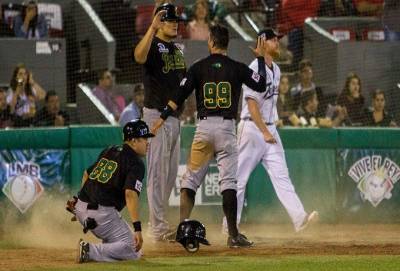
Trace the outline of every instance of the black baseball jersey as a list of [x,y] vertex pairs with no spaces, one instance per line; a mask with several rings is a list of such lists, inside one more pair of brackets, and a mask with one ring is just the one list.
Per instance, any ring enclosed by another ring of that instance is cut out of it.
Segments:
[[125,196],[125,190],[128,189],[135,191],[140,194],[142,187],[142,183],[145,172],[145,167],[143,162],[137,154],[126,144],[119,146],[113,146],[103,150],[94,164],[87,169],[88,176],[89,176],[87,180],[79,193],[79,199],[85,202],[107,206],[113,206],[119,211],[123,209],[126,205]]
[[200,118],[210,116],[220,116],[232,119],[236,118],[241,91],[242,83],[258,92],[265,92],[265,69],[264,58],[260,57],[258,60],[262,67],[259,68],[259,73],[255,72],[244,64],[231,59],[228,56],[220,54],[211,54],[211,55],[193,64],[188,71],[186,76],[180,84],[181,89],[177,97],[173,100],[178,106],[182,105],[185,99],[192,93],[194,88],[196,91],[196,98],[198,117]]
[[[154,36],[144,67],[144,75],[143,79],[145,94],[144,107],[151,108],[161,111],[171,98],[175,96],[179,90],[179,84],[184,77],[186,72],[186,68],[182,51],[175,42],[166,42]],[[177,116],[183,111],[181,110],[174,114]]]

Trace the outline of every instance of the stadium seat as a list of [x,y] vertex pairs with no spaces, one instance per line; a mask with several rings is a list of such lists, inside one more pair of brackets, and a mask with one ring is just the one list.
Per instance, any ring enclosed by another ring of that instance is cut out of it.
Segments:
[[151,24],[153,15],[154,5],[138,5],[137,7],[136,5],[136,10],[135,29],[136,35],[141,36],[143,36],[146,32],[148,28]]
[[63,22],[61,6],[59,4],[47,3],[38,3],[38,13],[44,15],[46,19],[48,25],[49,33],[49,37],[62,37],[63,35]]
[[341,41],[352,41],[356,39],[356,34],[352,29],[346,28],[332,28],[330,31],[330,32],[333,36]]
[[364,29],[362,34],[362,38],[363,40],[374,41],[384,41],[385,39],[385,34],[383,29]]

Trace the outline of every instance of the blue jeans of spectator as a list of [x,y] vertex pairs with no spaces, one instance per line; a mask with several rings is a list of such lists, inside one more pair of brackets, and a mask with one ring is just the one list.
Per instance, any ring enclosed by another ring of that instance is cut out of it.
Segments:
[[385,40],[388,41],[400,41],[400,32],[390,31],[390,30],[386,28],[384,32],[385,32]]

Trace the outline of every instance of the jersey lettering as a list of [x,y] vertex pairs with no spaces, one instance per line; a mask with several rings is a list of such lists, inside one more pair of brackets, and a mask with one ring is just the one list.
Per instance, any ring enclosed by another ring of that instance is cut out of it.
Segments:
[[230,108],[232,103],[231,100],[231,86],[229,82],[220,82],[217,84],[213,82],[208,82],[203,85],[204,105],[207,109],[226,108]]
[[175,49],[174,54],[164,53],[162,53],[162,59],[164,63],[164,65],[162,69],[163,73],[168,73],[170,70],[185,69],[185,64],[183,55],[182,55],[181,51]]
[[91,173],[90,172],[89,178],[93,180],[97,180],[97,181],[102,183],[106,183],[110,180],[118,165],[115,161],[109,160],[105,158],[101,158],[101,159]]

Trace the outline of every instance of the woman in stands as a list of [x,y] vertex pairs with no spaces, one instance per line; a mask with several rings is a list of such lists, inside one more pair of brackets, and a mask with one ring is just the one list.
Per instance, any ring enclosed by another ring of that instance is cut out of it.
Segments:
[[14,29],[15,37],[32,39],[39,38],[44,38],[48,36],[48,27],[45,18],[43,14],[38,14],[38,7],[36,1],[31,0],[25,3],[21,14],[16,17],[14,23]]
[[209,9],[207,0],[197,0],[194,7],[194,16],[193,20],[189,23],[187,27],[187,31],[189,36],[189,39],[194,40],[204,40],[204,41],[208,40],[209,32]]
[[385,102],[386,104],[385,94],[383,90],[378,89],[373,92],[372,98],[372,111],[367,111],[366,113],[366,117],[364,123],[365,126],[390,127],[397,127],[397,125],[392,115],[388,113],[385,109]]
[[15,127],[26,127],[31,125],[35,116],[36,112],[36,102],[44,99],[46,93],[43,89],[33,78],[32,73],[29,72],[23,64],[18,64],[14,70],[10,83],[10,87],[7,94],[7,103],[10,105],[11,113],[15,115],[14,124]]
[[295,112],[293,105],[293,99],[289,90],[290,90],[290,86],[289,77],[286,75],[281,75],[279,87],[279,94],[277,102],[277,107],[279,119],[281,122],[278,123],[281,125],[285,125],[298,126],[300,125],[300,121],[298,117]]
[[354,73],[350,73],[347,77],[344,88],[338,97],[337,104],[345,108],[347,112],[347,118],[345,122],[347,125],[354,126],[361,126],[364,120],[365,115],[364,106],[364,102],[365,100],[361,92],[361,81],[358,75]]

